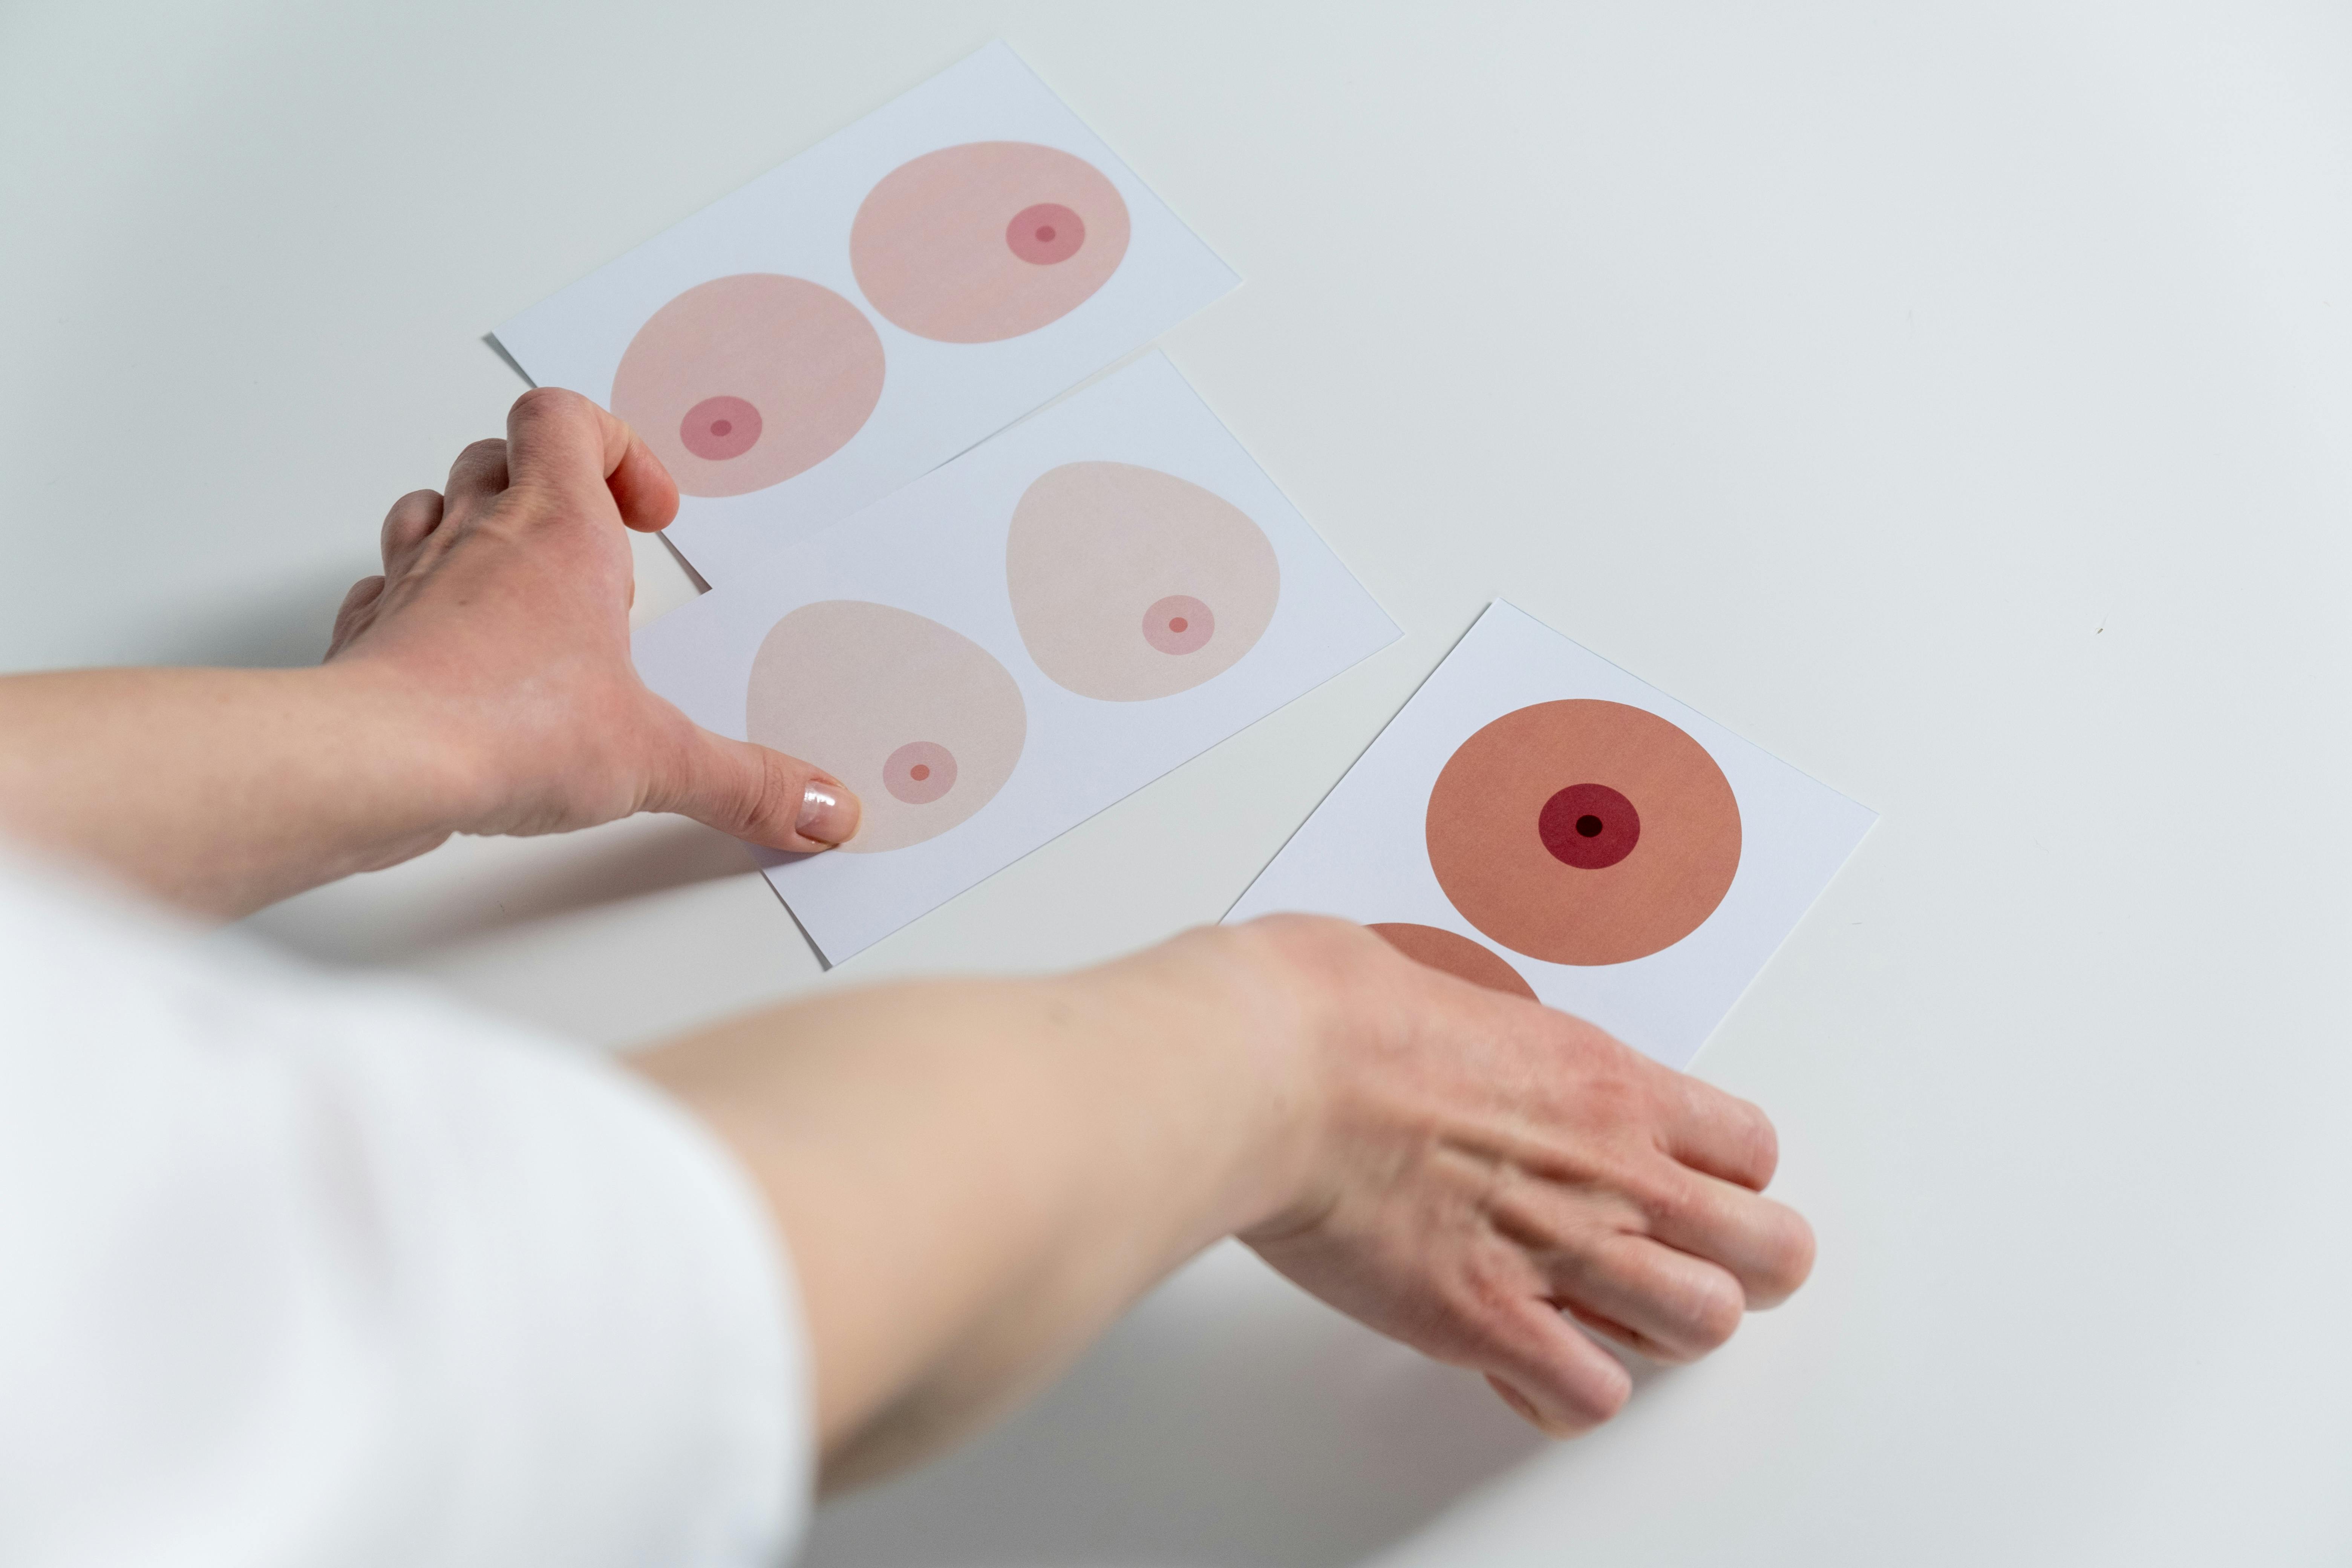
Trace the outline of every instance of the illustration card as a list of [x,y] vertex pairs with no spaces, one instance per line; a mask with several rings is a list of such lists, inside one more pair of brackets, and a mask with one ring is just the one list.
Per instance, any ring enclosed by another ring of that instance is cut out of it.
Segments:
[[827,769],[859,795],[866,815],[857,837],[834,853],[775,858],[766,872],[827,961],[843,960],[1388,644],[1398,629],[1162,356],[1154,353],[888,497],[803,549],[768,561],[637,632],[634,657],[647,683],[709,729],[772,746]]
[[670,468],[683,494],[671,539],[712,585],[900,488],[1160,335],[1225,293],[1239,280],[1003,44],[992,45],[497,329],[496,339],[537,384],[567,386],[604,403],[630,423]]
[[1232,921],[1282,910],[1335,913],[1370,924],[1406,954],[1466,979],[1576,1013],[1670,1067],[1685,1067],[1867,833],[1876,816],[1500,601],[1487,610],[1229,912]]

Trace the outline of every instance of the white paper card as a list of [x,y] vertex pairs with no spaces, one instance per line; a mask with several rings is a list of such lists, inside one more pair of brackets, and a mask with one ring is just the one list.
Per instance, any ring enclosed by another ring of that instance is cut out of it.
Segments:
[[1239,280],[1004,45],[995,43],[497,329],[496,339],[537,384],[568,386],[609,405],[633,425],[678,479],[684,500],[671,539],[713,585],[898,489],[1157,337],[1227,292]]
[[866,825],[845,850],[773,859],[769,877],[827,961],[843,960],[1394,640],[1398,629],[1170,364],[1156,353],[898,491],[799,551],[777,557],[637,632],[634,658],[647,682],[705,727],[794,753],[840,777],[866,802]]
[[1439,966],[1583,1016],[1659,1061],[1685,1068],[1868,832],[1876,816],[1501,601],[1486,611],[1228,913],[1230,921],[1279,910],[1323,911],[1381,926],[1397,945]]

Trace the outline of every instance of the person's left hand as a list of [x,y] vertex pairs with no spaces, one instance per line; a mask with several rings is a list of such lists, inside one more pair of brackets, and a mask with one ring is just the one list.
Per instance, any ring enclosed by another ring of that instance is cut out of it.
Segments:
[[681,813],[732,835],[782,850],[821,851],[853,836],[861,810],[854,795],[810,763],[704,731],[644,685],[630,662],[628,613],[634,592],[632,554],[622,528],[657,531],[677,513],[677,485],[644,443],[616,417],[573,392],[540,388],[512,405],[506,439],[477,441],[457,458],[443,492],[414,491],[394,503],[382,528],[383,574],[356,583],[340,609],[327,660],[355,674],[367,670],[431,710],[436,733],[446,735],[464,810],[455,830],[486,835],[564,832],[646,810]]

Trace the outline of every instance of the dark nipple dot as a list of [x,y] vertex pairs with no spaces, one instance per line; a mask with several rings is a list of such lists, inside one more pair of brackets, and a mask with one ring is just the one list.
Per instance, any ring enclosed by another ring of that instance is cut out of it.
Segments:
[[1178,616],[1171,619],[1168,623],[1169,629],[1172,633],[1181,634],[1189,629],[1189,622],[1185,617]]
[[1049,243],[1055,238],[1055,231],[1050,225],[1038,227],[1035,231],[1035,238],[1042,243]]
[[722,437],[730,434],[733,427],[731,421],[725,419],[713,420],[709,427],[713,435]]
[[1538,815],[1537,832],[1544,849],[1564,865],[1579,870],[1603,870],[1624,860],[1633,850],[1641,836],[1640,818],[1632,802],[1618,790],[1590,781],[1562,788],[1546,800]]
[[910,777],[918,782],[926,780],[929,777],[931,770],[927,764],[917,763],[909,769]]

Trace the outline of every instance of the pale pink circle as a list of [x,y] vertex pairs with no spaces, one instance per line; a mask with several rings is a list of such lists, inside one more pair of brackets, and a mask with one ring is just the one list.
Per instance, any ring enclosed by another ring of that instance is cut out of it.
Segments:
[[757,407],[742,398],[724,395],[705,399],[690,409],[680,423],[679,439],[691,453],[715,462],[736,458],[751,449],[760,438],[764,425]]
[[[826,600],[794,608],[770,629],[754,658],[746,689],[746,738],[822,767],[860,798],[864,807],[857,833],[837,852],[854,855],[893,851],[948,834],[985,808],[1013,774],[1024,748],[1027,715],[1020,686],[995,656],[963,635],[912,612],[873,602]],[[933,787],[942,791],[933,799],[918,798]],[[939,749],[927,755],[917,739]]]
[[883,769],[884,784],[894,796],[911,805],[925,805],[943,797],[953,786],[958,773],[954,755],[945,747],[929,741],[918,741],[900,746],[886,759]]
[[1215,620],[1210,606],[1194,596],[1175,594],[1156,601],[1145,613],[1142,622],[1142,635],[1151,646],[1166,655],[1189,655],[1206,646],[1214,635]]
[[923,154],[890,172],[866,195],[852,223],[849,255],[858,287],[877,312],[900,329],[932,341],[960,343],[994,342],[1039,330],[1076,310],[1107,283],[1120,265],[1130,239],[1130,216],[1118,190],[1102,172],[1070,153],[1034,143],[995,142],[962,144]]
[[1280,596],[1281,573],[1272,543],[1250,516],[1214,492],[1171,474],[1120,462],[1086,461],[1056,467],[1032,482],[1015,509],[1006,542],[1007,590],[1023,641],[1040,671],[1068,690],[1100,700],[1138,701],[1170,696],[1212,680],[1245,656],[1268,628]]
[[1086,235],[1084,221],[1077,213],[1060,204],[1045,203],[1026,207],[1011,220],[1005,231],[1006,245],[1023,260],[1041,267],[1063,262],[1077,253],[1085,244]]
[[643,437],[688,496],[726,497],[759,490],[793,478],[832,456],[863,427],[878,401],[886,374],[880,336],[863,312],[841,295],[806,279],[774,274],[742,274],[712,280],[686,290],[657,310],[633,337],[614,376],[611,406]]

